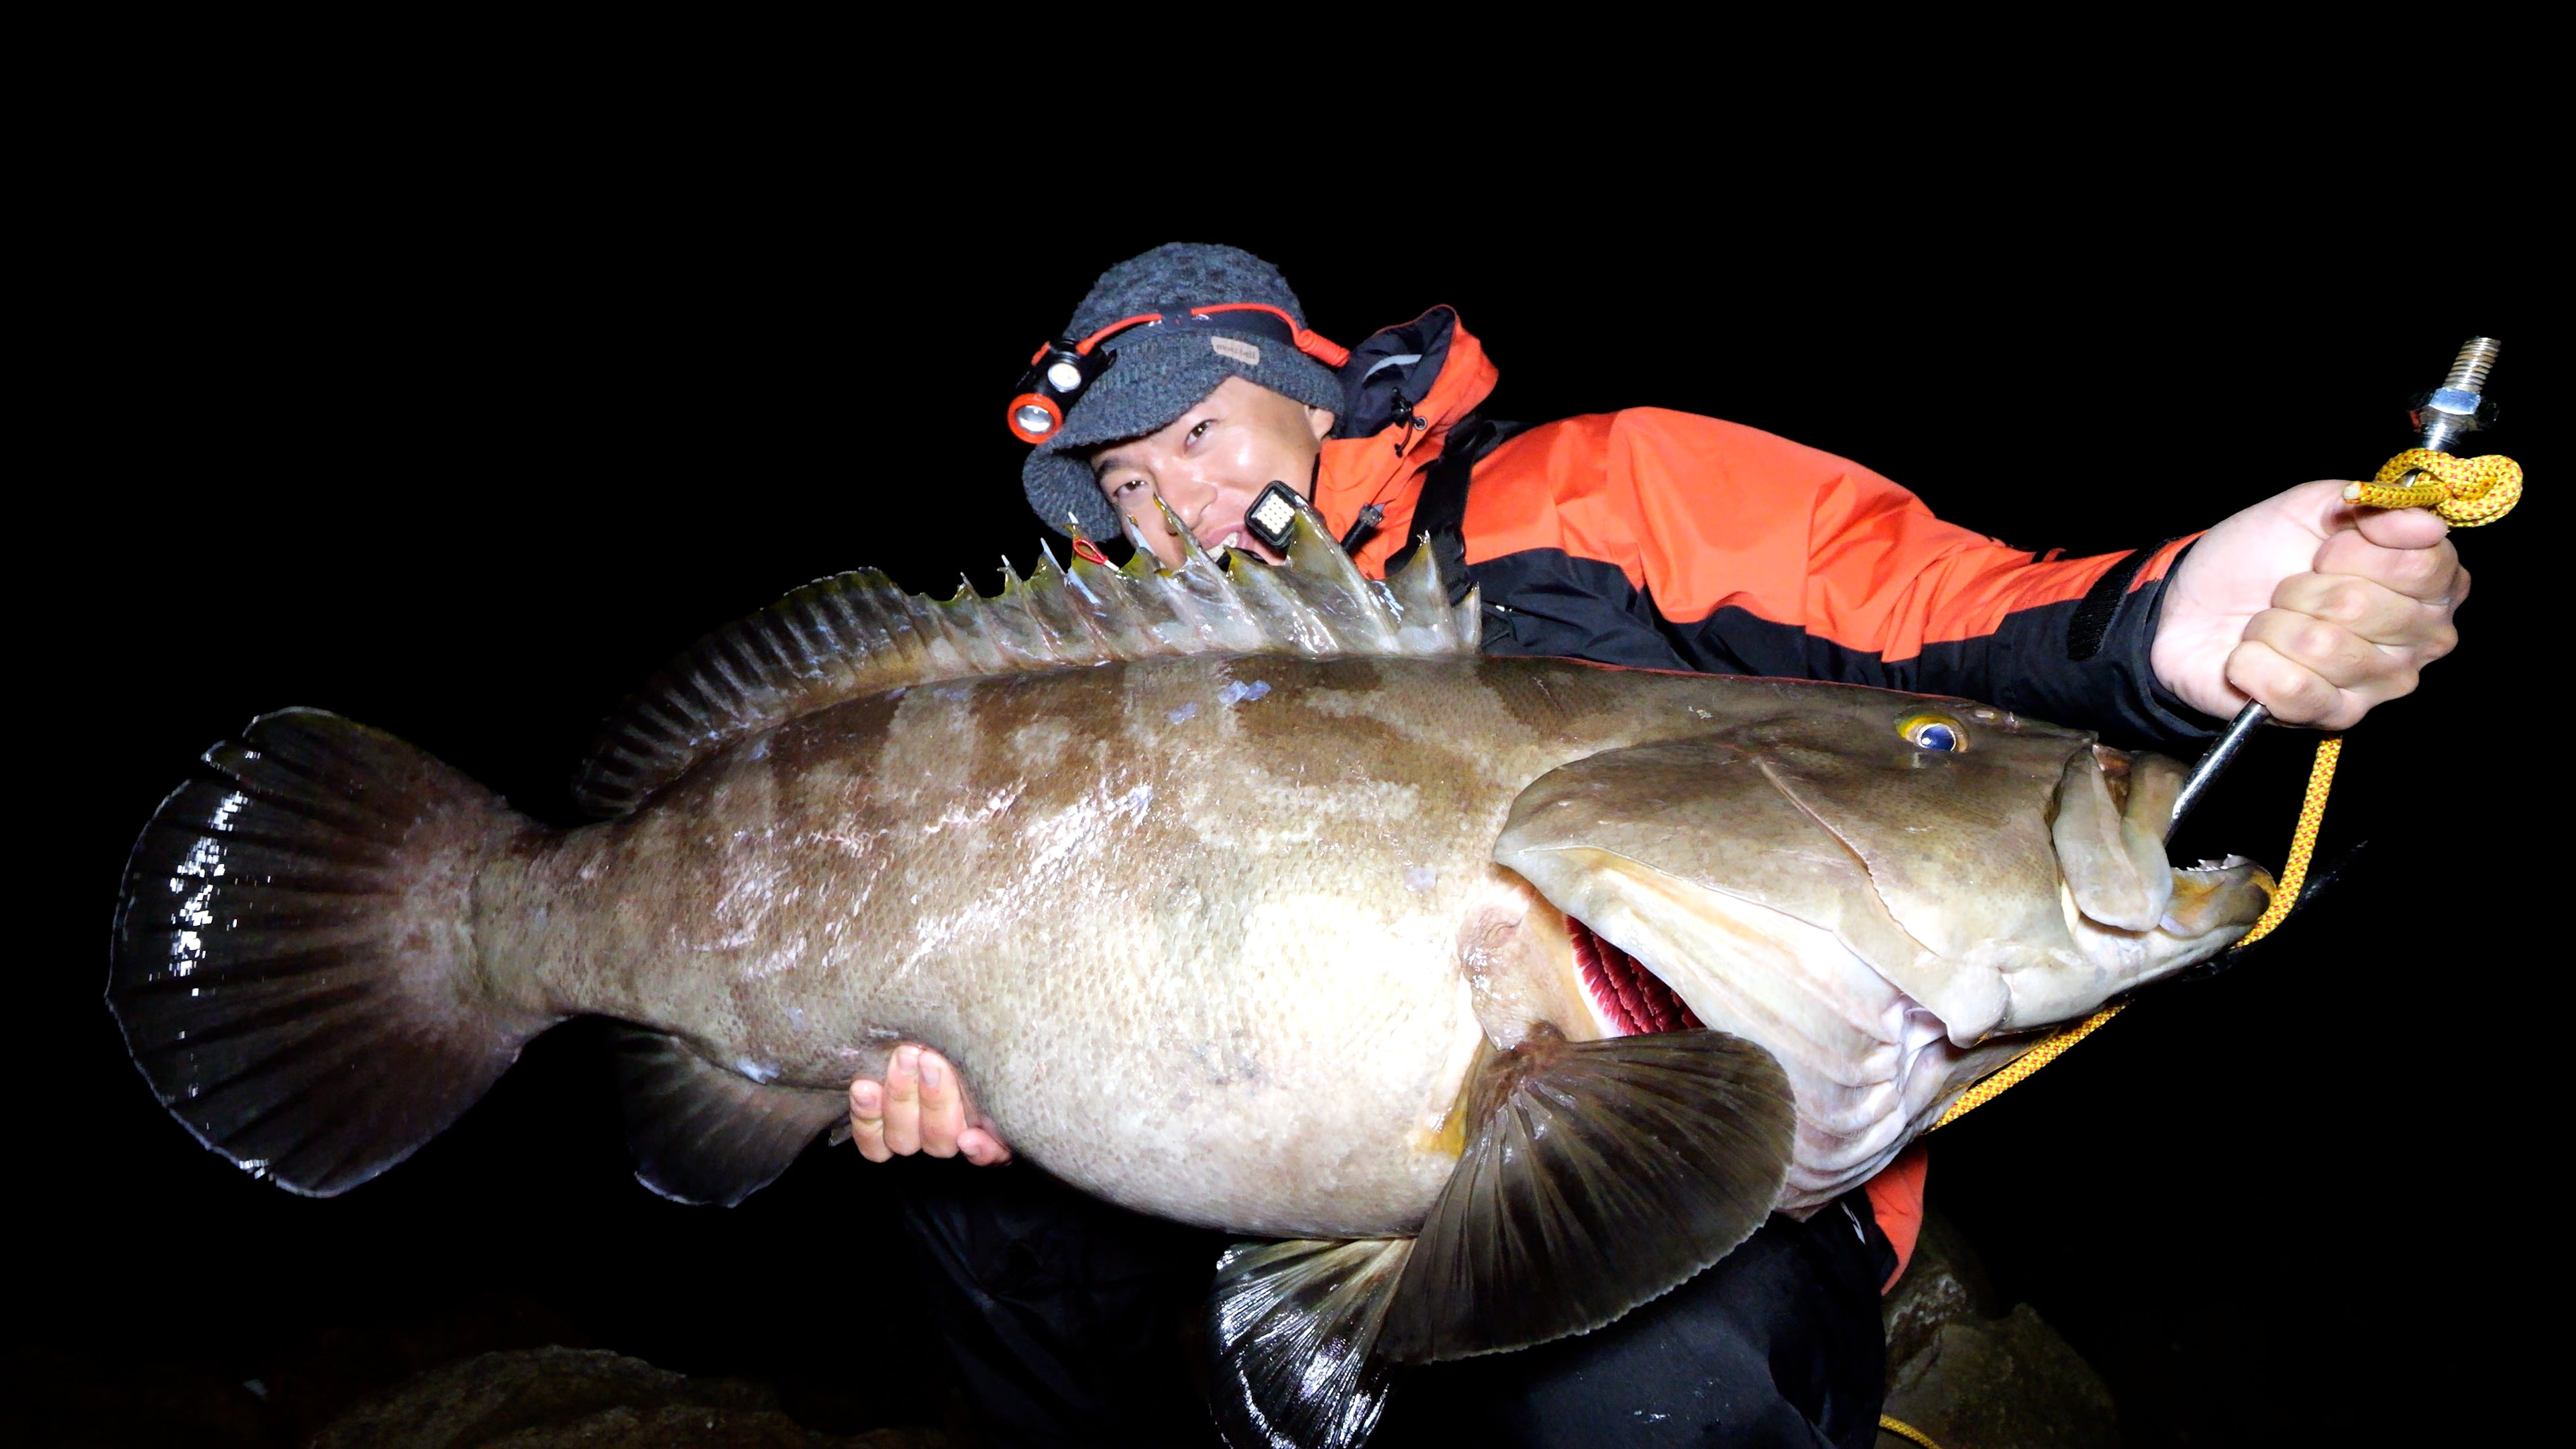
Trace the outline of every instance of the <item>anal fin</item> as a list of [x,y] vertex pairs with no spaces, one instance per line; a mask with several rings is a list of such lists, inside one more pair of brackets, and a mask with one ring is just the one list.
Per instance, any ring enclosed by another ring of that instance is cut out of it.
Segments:
[[1785,1181],[1795,1133],[1794,1103],[1784,1071],[1765,1049],[1723,1032],[1692,1030],[1570,1043],[1548,1029],[1486,1060],[1472,1086],[1469,1144],[1413,1244],[1379,1330],[1376,1352],[1392,1362],[1435,1362],[1523,1347],[1601,1327],[1711,1266],[1754,1232],[1771,1212]]
[[1238,1243],[1220,1258],[1208,1320],[1217,1377],[1213,1398],[1218,1425],[1232,1449],[1351,1449],[1367,1438],[1383,1411],[1392,1369],[1371,1351],[1412,1242],[1393,1240]]
[[846,1098],[839,1093],[760,1085],[710,1063],[668,1034],[631,1027],[620,1030],[614,1051],[629,1144],[636,1157],[638,1180],[660,1196],[683,1203],[733,1205],[778,1177],[816,1135],[847,1116]]

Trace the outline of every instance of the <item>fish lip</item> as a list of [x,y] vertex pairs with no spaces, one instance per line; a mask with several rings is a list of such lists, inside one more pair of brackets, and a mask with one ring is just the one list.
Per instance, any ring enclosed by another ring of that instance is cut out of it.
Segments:
[[[2270,907],[2278,894],[2278,882],[2268,869],[2246,857],[2232,854],[2217,862],[2204,860],[2193,865],[2172,867],[2178,888],[2173,902],[2152,933],[2196,951],[2199,946],[2220,937],[2232,942],[2246,932]],[[2211,912],[2207,902],[2236,885],[2250,885],[2260,894],[2261,906],[2246,898],[2237,912]],[[2192,916],[2205,917],[2194,927]]]

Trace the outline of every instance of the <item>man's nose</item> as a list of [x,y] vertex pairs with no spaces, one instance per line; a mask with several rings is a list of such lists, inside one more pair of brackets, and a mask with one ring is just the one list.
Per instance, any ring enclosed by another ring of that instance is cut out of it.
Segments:
[[1216,498],[1220,490],[1214,481],[1204,477],[1196,468],[1170,468],[1162,471],[1157,480],[1157,494],[1185,523],[1194,525]]

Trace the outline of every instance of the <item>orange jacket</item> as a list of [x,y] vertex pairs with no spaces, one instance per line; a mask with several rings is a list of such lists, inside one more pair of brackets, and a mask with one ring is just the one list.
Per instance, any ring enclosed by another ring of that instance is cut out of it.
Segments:
[[[1909,491],[1859,465],[1739,424],[1656,408],[1574,417],[1525,429],[1474,460],[1460,532],[1467,575],[1483,590],[1487,652],[1565,655],[1646,667],[1828,679],[1976,698],[2135,744],[2203,739],[2212,726],[2156,685],[2146,660],[2163,579],[2190,540],[2082,559],[2045,559],[1939,520]],[[1413,543],[1426,480],[1499,377],[1480,344],[1444,306],[1363,342],[1343,372],[1352,405],[1324,450],[1314,502],[1338,534],[1374,503],[1385,515],[1356,556],[1376,576]]]

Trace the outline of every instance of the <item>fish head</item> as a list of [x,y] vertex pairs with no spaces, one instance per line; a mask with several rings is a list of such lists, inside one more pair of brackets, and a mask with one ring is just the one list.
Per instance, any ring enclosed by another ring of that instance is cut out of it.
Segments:
[[2020,718],[2000,708],[1853,689],[1705,734],[1616,748],[1560,766],[1517,797],[1493,856],[1562,910],[1637,957],[1696,1009],[1751,937],[1820,931],[1937,1015],[1960,1044],[2085,1014],[2113,995],[2215,954],[2244,933],[2268,904],[2271,878],[2250,863],[2173,867],[2161,844],[2183,768],[2167,758],[2105,749],[2089,734]]

